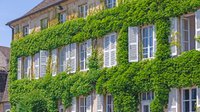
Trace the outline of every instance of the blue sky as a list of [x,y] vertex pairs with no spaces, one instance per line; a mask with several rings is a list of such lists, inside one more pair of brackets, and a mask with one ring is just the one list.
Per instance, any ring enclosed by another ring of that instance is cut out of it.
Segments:
[[11,37],[12,39],[12,34],[11,29],[7,26],[5,24],[10,21],[19,17],[23,15],[30,10],[35,6],[43,0],[0,0],[0,46],[5,46],[10,47]]

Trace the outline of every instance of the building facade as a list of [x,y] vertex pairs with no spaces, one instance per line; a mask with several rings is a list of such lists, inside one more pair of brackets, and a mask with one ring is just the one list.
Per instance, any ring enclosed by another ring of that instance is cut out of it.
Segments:
[[0,46],[0,59],[1,57],[0,62],[0,111],[3,112],[10,112],[10,105],[8,97],[8,74],[9,70],[8,68],[9,64],[10,50],[9,48]]
[[[57,100],[56,107],[59,112],[114,112],[114,110],[121,112],[133,111],[145,112],[156,111],[156,109],[168,112],[199,112],[200,102],[200,92],[198,86],[199,80],[194,80],[200,73],[197,69],[199,64],[197,58],[192,61],[197,60],[196,66],[191,65],[187,65],[190,61],[185,59],[187,63],[183,64],[183,69],[179,69],[176,60],[170,65],[162,65],[153,72],[148,70],[155,69],[152,67],[144,67],[145,72],[140,72],[143,68],[134,67],[134,63],[144,63],[144,65],[158,59],[164,62],[166,57],[170,60],[182,58],[185,53],[193,52],[197,52],[200,48],[198,40],[200,28],[200,6],[198,1],[187,0],[183,2],[180,0],[176,1],[174,7],[180,8],[180,13],[169,10],[169,6],[161,10],[158,6],[151,5],[156,1],[149,1],[150,6],[141,6],[142,2],[113,0],[44,0],[34,8],[23,16],[8,23],[13,31],[13,54],[15,54],[12,59],[14,64],[10,66],[16,69],[12,71],[12,81],[21,80],[30,80],[34,82],[36,80],[45,80],[48,73],[55,78],[63,72],[67,75],[72,74],[76,77],[77,73],[82,74],[90,74],[91,68],[90,61],[100,58],[99,66],[98,70],[120,68],[125,58],[127,65],[131,63],[129,69],[123,68],[122,71],[115,71],[115,74],[123,72],[122,74],[129,74],[124,71],[132,70],[139,73],[125,79],[130,81],[132,77],[134,82],[127,85],[123,83],[116,91],[110,90],[104,90],[107,92],[101,92],[97,91],[97,87],[101,80],[105,80],[111,85],[108,80],[111,76],[100,77],[91,84],[96,86],[91,91],[84,92],[85,87],[77,86],[79,81],[81,84],[83,80],[79,80],[74,84],[72,88],[68,89],[73,97],[70,99],[57,98],[59,95],[55,96]],[[152,88],[148,86],[140,87],[135,87],[141,89],[133,93],[125,92],[130,89],[129,86],[134,88],[138,83],[149,83],[153,84]],[[187,81],[183,80],[178,80],[180,84],[176,85],[176,81],[170,78],[170,72],[174,76],[180,73],[180,77],[184,77],[185,74],[191,75]],[[157,85],[155,81],[162,74],[169,74],[166,79],[170,79],[173,84],[167,81],[161,82]],[[139,75],[147,74],[143,80],[136,81]],[[130,104],[123,100],[124,99],[131,96],[132,100]],[[71,100],[71,105],[64,105],[65,100]],[[168,71],[163,71],[161,66],[167,66]],[[123,94],[119,92],[121,88],[125,88]],[[188,5],[182,8],[177,4]],[[15,101],[14,106],[19,107]],[[77,90],[84,93],[76,93]],[[167,3],[160,3],[161,6]],[[116,82],[117,85],[123,82]],[[121,94],[122,99],[118,100]],[[143,4],[147,5],[149,3],[145,2]],[[152,16],[150,11],[154,12]],[[167,51],[163,48],[169,48]],[[103,74],[109,74],[107,71]],[[111,78],[117,81],[117,78]],[[172,0],[169,4],[173,4]],[[135,6],[142,7],[141,9]],[[154,74],[159,75],[154,77]],[[144,91],[140,88],[145,88]],[[21,46],[25,47],[23,50]],[[154,10],[154,7],[158,8]],[[109,16],[105,16],[107,13]],[[102,88],[106,88],[104,85]],[[161,88],[162,86],[167,88]],[[163,97],[160,95],[166,95]],[[163,91],[167,94],[162,93]]]

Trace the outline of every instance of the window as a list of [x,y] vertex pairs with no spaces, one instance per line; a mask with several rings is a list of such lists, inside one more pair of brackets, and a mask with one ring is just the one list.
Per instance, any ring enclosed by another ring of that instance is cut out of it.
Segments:
[[107,95],[106,98],[106,112],[114,112],[113,99],[114,98],[110,95]]
[[18,58],[17,62],[18,60],[18,70],[17,77],[18,81],[20,79],[22,79],[22,58]]
[[72,101],[71,112],[76,112],[76,97],[73,97]]
[[24,58],[24,59],[23,63],[24,62],[23,66],[24,68],[23,67],[24,73],[23,74],[26,79],[28,75],[28,58]]
[[142,102],[141,100],[142,106],[142,112],[150,112],[150,104],[151,102],[154,98],[154,93],[152,92],[145,92],[147,93],[142,93]]
[[66,14],[64,13],[60,13],[59,16],[59,21],[60,23],[64,23],[66,20]]
[[104,67],[108,67],[115,66],[117,64],[116,59],[116,33],[115,33],[105,36],[104,41]]
[[41,22],[41,30],[48,28],[48,18],[44,18],[46,19],[42,19]]
[[51,58],[53,59],[51,59],[52,63],[52,76],[56,76],[57,72],[57,49],[53,49],[55,50],[52,50],[52,54]]
[[40,61],[39,56],[40,58],[40,53],[36,53],[38,54],[35,54],[34,59],[34,71],[35,79],[39,79],[39,67],[40,69],[39,65]]
[[86,112],[86,97],[80,97],[79,99],[79,103],[80,107],[79,108],[79,112]]
[[29,25],[25,25],[27,26],[23,26],[23,36],[25,36],[29,34]]
[[189,43],[190,39],[189,22],[189,19],[185,18],[180,19],[183,21],[181,21],[182,23],[181,22],[182,28],[182,51],[188,51],[190,48],[190,41]]
[[81,17],[86,18],[86,17],[88,13],[88,8],[87,4],[86,4],[79,6],[78,10],[79,8],[79,17]]
[[90,95],[86,97],[83,97],[83,96],[79,98],[79,112],[91,112],[92,108],[91,110],[91,95]]
[[104,104],[103,95],[96,94],[98,95],[96,95],[97,101],[97,112],[103,112],[103,106]]
[[191,88],[193,89],[183,89],[182,92],[182,103],[183,107],[182,105],[183,109],[182,112],[195,112],[196,108],[197,98],[197,89],[195,88]]
[[14,34],[20,33],[19,32],[19,25],[16,25],[14,28]]
[[188,14],[181,16],[180,22],[181,30],[180,28],[181,34],[181,50],[182,52],[187,51],[194,49],[195,49],[195,37],[194,39],[195,35],[195,15],[191,14]]
[[89,60],[88,60],[91,55],[92,51],[91,44],[91,39],[87,41],[80,44],[80,69],[83,70],[88,70],[88,64]]
[[44,77],[46,73],[46,70],[48,58],[48,51],[42,50],[40,52],[40,60],[39,58],[40,62],[39,64],[40,68],[40,75],[39,73],[40,77]]
[[149,27],[144,27],[142,30],[142,38],[143,44],[142,42],[143,52],[143,58],[152,58],[154,56],[155,50],[155,43],[156,45],[155,37],[153,33],[154,33],[154,29],[153,26],[147,26]]
[[112,8],[116,6],[116,0],[106,0],[106,4],[107,8]]
[[65,65],[66,51],[66,47],[62,47],[59,52],[59,72],[64,72],[65,70],[65,66],[67,65]]
[[76,43],[72,43],[74,44],[70,44],[66,46],[66,68],[67,72],[74,73],[76,72]]

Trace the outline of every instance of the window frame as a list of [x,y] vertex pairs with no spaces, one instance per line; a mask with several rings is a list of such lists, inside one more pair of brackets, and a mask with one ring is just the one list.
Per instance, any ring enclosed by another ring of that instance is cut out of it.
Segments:
[[[198,94],[197,91],[198,93],[198,88],[194,87],[190,87],[192,88],[182,88],[181,91],[181,97],[182,111],[180,112],[184,112],[184,102],[189,101],[189,107],[190,105],[189,110],[190,112],[194,112],[190,110],[192,110],[192,100],[193,102],[192,97],[192,90],[195,89],[196,89],[196,101],[195,99],[196,103],[196,106],[194,107],[197,107],[197,103],[198,97],[197,98]],[[189,90],[189,100],[184,100],[184,90]]]
[[[79,98],[79,112],[81,112],[81,108],[85,109],[84,110],[84,112],[88,111],[87,110],[87,106],[86,102],[87,104],[86,100],[87,102],[87,97],[81,96]],[[81,105],[81,99],[83,99],[84,105]]]
[[[113,32],[115,33],[106,34],[108,35],[104,36],[103,41],[103,46],[104,58],[104,62],[103,67],[107,67],[109,67],[107,68],[112,67],[117,65],[117,33]],[[116,60],[115,58],[115,63],[113,66],[111,63],[111,52],[114,51],[115,51],[115,56]],[[105,59],[106,61],[105,56],[105,52],[108,52],[109,54],[109,62],[108,66],[105,65]],[[115,47],[113,50],[111,47],[112,43],[111,42],[111,38],[114,34],[115,38]],[[109,47],[107,51],[105,48],[105,39],[108,38],[109,38],[109,46],[108,44]]]
[[[106,112],[114,112],[114,99],[112,95],[111,94],[107,94],[106,97]],[[110,104],[108,104],[108,97],[112,97],[111,98]],[[109,106],[111,109],[111,111],[108,110]]]
[[[154,47],[155,42],[154,44],[154,36],[155,36],[154,32],[155,34],[154,29],[154,25],[149,25],[147,26],[143,26],[141,29],[141,35],[142,43],[141,41],[142,46],[141,50],[142,48],[142,59],[144,60],[149,59],[153,59],[155,56],[154,55],[156,51],[154,51],[155,47],[154,49],[155,45]],[[148,57],[144,58],[144,33],[143,34],[144,29],[147,29],[148,33],[147,32],[147,37],[146,37],[148,41],[147,46],[148,47],[145,47],[147,50],[147,56]],[[152,35],[152,45],[153,46],[150,46],[150,39]],[[150,26],[152,29],[152,34],[151,36],[150,33]],[[151,49],[152,48],[152,57],[151,54]]]
[[[144,110],[144,106],[148,106],[148,108],[149,112],[150,112],[150,104],[151,102],[154,98],[155,93],[151,91],[147,92],[141,93],[141,104],[142,110],[140,111],[145,112]],[[148,98],[148,93],[150,96],[150,98]],[[143,96],[145,95],[145,100]]]
[[[110,0],[106,0],[106,6],[108,9],[113,8],[117,6],[117,0]],[[108,2],[110,1],[111,3]],[[110,5],[112,6],[109,6]]]
[[[47,29],[49,27],[48,23],[49,21],[48,17],[41,19],[40,22],[40,26],[41,30]],[[48,24],[44,25],[45,21],[45,19],[47,23]]]
[[[181,51],[183,52],[191,50],[190,45],[191,44],[190,41],[191,37],[190,36],[191,32],[190,31],[190,22],[189,18],[187,18],[183,16],[182,16],[180,20],[181,22],[181,38],[182,36],[181,41],[181,47],[182,45],[181,49],[182,47]],[[188,29],[186,30],[184,26],[184,20],[186,20],[187,21]],[[187,34],[188,38],[187,36],[188,41],[185,41],[185,32],[187,31],[188,35]],[[189,50],[185,50],[185,43],[189,44],[188,45],[187,49]]]
[[23,28],[23,37],[27,36],[30,32],[29,31],[29,25],[24,25]]
[[60,14],[59,12],[59,16],[58,20],[59,18],[59,23],[63,23],[67,20],[66,17],[66,13],[65,12],[61,12]]
[[[78,8],[78,16],[81,18],[86,18],[88,14],[88,4],[87,3],[85,4],[79,5]],[[83,7],[83,11],[82,9]]]
[[16,25],[14,28],[14,34],[18,34],[20,31],[19,25]]

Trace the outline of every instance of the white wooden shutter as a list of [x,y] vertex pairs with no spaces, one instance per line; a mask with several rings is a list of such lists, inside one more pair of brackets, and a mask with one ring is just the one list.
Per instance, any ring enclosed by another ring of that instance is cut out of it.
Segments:
[[38,54],[35,54],[34,59],[34,71],[35,79],[39,79],[39,70],[40,72],[39,66],[40,60],[39,59],[40,53],[36,53]]
[[17,78],[18,80],[22,79],[22,58],[18,58],[17,61],[18,65],[18,69]]
[[44,77],[46,73],[46,69],[48,56],[48,51],[42,50],[40,52],[40,77]]
[[87,95],[86,102],[86,112],[91,112],[91,110],[92,98],[90,94],[88,97]]
[[64,66],[65,70],[65,71],[69,72],[70,64],[70,45],[68,45],[64,48],[66,48],[66,55],[65,68]]
[[[196,30],[196,37],[199,37],[200,35],[200,10],[198,10],[195,14],[195,20],[196,26],[195,24]],[[196,39],[196,50],[200,50],[200,41],[199,43]]]
[[156,29],[154,25],[153,27],[153,57],[155,57],[156,53],[157,46],[156,37]]
[[197,112],[200,112],[200,88],[198,86],[197,91],[197,104],[196,102],[197,106]]
[[31,71],[32,72],[31,68],[32,64],[32,57],[30,56],[27,57],[28,61],[28,65],[27,70],[27,74],[31,79],[31,73],[32,75]]
[[103,99],[103,95],[96,94],[98,95],[96,95],[97,101],[97,112],[103,112],[103,106],[104,102]]
[[138,62],[139,60],[139,52],[138,54],[139,50],[139,45],[138,47],[139,43],[139,38],[138,34],[139,28],[137,27],[129,27],[128,30],[128,36],[129,50],[129,62]]
[[86,59],[85,55],[86,45],[85,47],[85,42],[83,43],[81,43],[79,47],[80,57],[80,70],[84,70],[85,68],[85,59]]
[[[178,26],[178,18],[171,18],[171,36],[169,38],[170,43],[173,42],[175,42],[172,44],[177,43],[177,40],[178,36],[177,38]],[[176,56],[177,54],[177,52],[178,50],[176,45],[171,45],[171,56]]]
[[109,67],[110,63],[110,62],[109,59],[110,61],[110,57],[109,50],[110,40],[109,36],[108,36],[104,38],[104,67]]
[[70,63],[71,73],[75,73],[76,71],[76,43],[72,43],[74,44],[71,44],[70,53]]
[[168,112],[178,112],[178,89],[174,88],[172,88],[169,94],[168,107]]
[[117,64],[116,59],[116,34],[112,34],[110,37],[110,66],[115,66]]
[[72,103],[71,112],[76,112],[76,100],[75,96],[72,100]]
[[66,59],[65,60],[66,56],[66,47],[62,47],[60,50],[59,55],[59,72],[63,72],[65,69],[66,63],[65,65],[66,61],[65,63]]
[[88,67],[89,59],[92,54],[92,39],[88,39],[90,40],[87,40],[87,44],[86,48],[87,46],[86,51],[87,55],[86,64],[85,66],[87,67],[85,67],[87,71]]
[[55,50],[52,50],[52,76],[56,76],[57,72],[57,65],[56,67],[57,63],[57,49],[53,49]]

